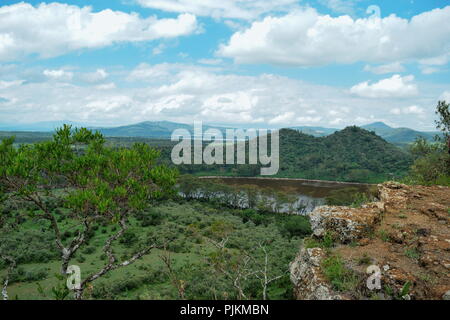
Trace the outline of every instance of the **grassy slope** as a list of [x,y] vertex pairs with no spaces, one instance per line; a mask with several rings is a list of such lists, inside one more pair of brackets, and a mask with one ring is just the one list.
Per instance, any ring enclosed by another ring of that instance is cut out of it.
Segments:
[[[215,248],[205,239],[209,229],[216,221],[224,221],[235,227],[230,243],[239,244],[244,244],[273,238],[283,251],[282,255],[276,254],[284,262],[274,268],[287,269],[289,261],[293,259],[300,241],[297,237],[289,241],[282,236],[275,225],[257,226],[251,223],[244,223],[242,218],[223,211],[210,208],[206,204],[192,203],[181,204],[169,203],[155,208],[163,218],[160,224],[154,226],[142,227],[140,222],[136,220],[130,221],[130,228],[142,241],[149,235],[153,235],[159,238],[169,237],[173,238],[171,250],[175,267],[181,270],[190,265],[204,266],[206,258]],[[163,264],[159,256],[162,250],[153,250],[150,254],[132,265],[112,272],[106,277],[101,279],[94,283],[95,287],[118,285],[122,283],[124,288],[113,298],[124,299],[150,298],[155,299],[172,299],[177,298],[176,291],[171,285],[169,280],[163,273]],[[49,274],[46,278],[40,281],[21,282],[12,283],[9,288],[10,297],[22,299],[39,299],[52,298],[51,288],[60,283],[54,275],[59,272],[60,264],[57,260],[41,263],[31,263],[19,265],[26,271],[36,272],[43,269]],[[70,263],[81,266],[82,276],[98,270],[103,264],[101,257],[103,243],[112,231],[110,226],[100,228],[90,241],[89,246],[95,248],[93,253],[83,253],[85,246]],[[22,227],[24,233],[41,230],[45,224],[38,222],[26,222]],[[196,225],[203,234],[202,240],[198,240],[187,231],[188,226]],[[122,244],[118,244],[113,248],[119,259],[126,252],[131,250]],[[286,290],[282,288],[274,287],[272,298],[286,298]],[[72,223],[68,220],[62,220],[62,232],[68,231],[74,231]],[[39,294],[37,288],[37,282],[43,287],[46,297]],[[204,296],[197,296],[193,287],[192,294],[194,298],[207,298]],[[80,262],[80,256],[84,257],[86,261]],[[102,233],[102,229],[108,229],[106,233]],[[138,283],[129,283],[131,279]]]

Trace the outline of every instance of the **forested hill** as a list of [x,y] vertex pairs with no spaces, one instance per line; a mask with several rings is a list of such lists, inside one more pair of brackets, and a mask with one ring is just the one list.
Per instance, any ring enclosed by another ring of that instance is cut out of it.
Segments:
[[[408,153],[387,142],[373,132],[356,127],[349,127],[345,129],[324,137],[316,137],[302,133],[297,130],[285,129],[280,130],[280,169],[278,177],[282,177],[359,182],[380,182],[387,179],[397,178],[405,174],[412,162]],[[237,166],[217,165],[182,165],[178,168],[184,173],[216,175],[255,176],[260,174],[260,166],[241,165]],[[132,137],[124,137],[120,138],[107,138],[108,144],[125,146],[130,145],[134,142],[145,142],[161,150],[164,161],[171,163],[170,158],[171,150],[175,143],[168,140],[161,140]],[[31,143],[50,139],[51,133],[9,132],[0,132],[0,140],[15,134],[17,143]]]
[[310,179],[339,180],[344,181],[376,182],[405,174],[411,164],[411,158],[408,153],[387,142],[372,132],[356,127],[347,127],[347,128],[325,137],[315,137],[290,129],[281,129],[280,134],[280,167],[279,176],[288,177],[298,177]]

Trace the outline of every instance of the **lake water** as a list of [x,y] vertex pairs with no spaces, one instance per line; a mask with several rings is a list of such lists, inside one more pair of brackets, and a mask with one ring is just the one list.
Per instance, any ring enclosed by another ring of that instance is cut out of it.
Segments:
[[324,181],[313,180],[295,179],[271,178],[258,178],[236,177],[204,177],[201,179],[208,179],[218,181],[225,184],[233,186],[252,185],[262,190],[265,189],[270,189],[283,192],[294,195],[298,198],[298,203],[303,203],[306,207],[305,213],[309,213],[317,206],[325,204],[325,198],[330,195],[332,191],[351,187],[356,189],[360,192],[367,193],[371,185],[365,184]]

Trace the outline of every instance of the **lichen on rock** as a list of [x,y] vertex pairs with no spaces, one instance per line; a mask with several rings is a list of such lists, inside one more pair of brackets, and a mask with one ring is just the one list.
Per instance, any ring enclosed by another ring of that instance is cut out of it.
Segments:
[[325,256],[325,252],[320,248],[302,248],[295,260],[290,264],[290,272],[291,280],[294,285],[294,293],[296,298],[300,300],[339,300],[343,297],[334,292],[322,273],[321,268],[321,264],[322,260]]

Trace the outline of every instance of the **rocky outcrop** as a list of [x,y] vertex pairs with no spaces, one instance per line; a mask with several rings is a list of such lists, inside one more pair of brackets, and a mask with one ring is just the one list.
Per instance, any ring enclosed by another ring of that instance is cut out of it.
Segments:
[[377,203],[375,203],[363,208],[335,207],[325,206],[316,208],[310,215],[311,224],[314,236],[318,237],[322,237],[327,233],[333,234],[334,238],[342,243],[347,243],[365,237],[373,231],[376,224],[380,221],[382,212],[381,205]]
[[[367,298],[375,296],[388,299],[449,299],[450,285],[450,188],[437,186],[428,187],[420,186],[409,186],[392,182],[378,185],[379,193],[379,201],[357,208],[324,206],[316,208],[310,215],[313,237],[320,242],[328,233],[333,237],[334,246],[326,251],[320,248],[302,248],[290,267],[291,279],[295,287],[294,291],[297,299],[318,299],[322,300],[356,298]],[[345,292],[335,292],[327,279],[323,274],[321,266],[326,253],[340,256],[348,269],[359,275],[365,275],[369,264],[379,267],[381,274],[382,288],[377,291],[370,291],[366,287],[362,288],[363,296]]]
[[323,276],[321,269],[321,265],[322,259],[326,256],[323,250],[319,248],[310,248],[312,249],[302,248],[295,260],[290,264],[290,272],[291,280],[294,285],[294,293],[298,300],[339,300],[343,298],[334,292]]

